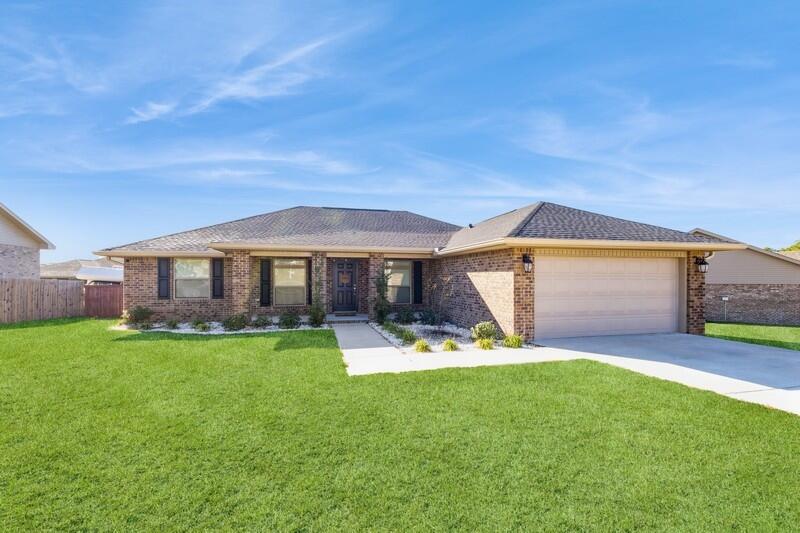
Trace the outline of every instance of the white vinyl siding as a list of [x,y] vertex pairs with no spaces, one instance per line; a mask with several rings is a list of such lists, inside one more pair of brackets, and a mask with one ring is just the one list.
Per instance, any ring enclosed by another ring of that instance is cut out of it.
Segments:
[[412,273],[412,262],[407,260],[389,260],[385,262],[385,269],[388,280],[388,291],[387,298],[390,303],[405,304],[411,303],[412,293],[411,285]]
[[307,263],[305,259],[281,259],[275,258],[273,262],[274,305],[305,305],[307,298],[307,271],[306,273]]
[[175,298],[208,298],[210,295],[210,261],[207,259],[188,259],[176,258],[174,262],[175,294]]

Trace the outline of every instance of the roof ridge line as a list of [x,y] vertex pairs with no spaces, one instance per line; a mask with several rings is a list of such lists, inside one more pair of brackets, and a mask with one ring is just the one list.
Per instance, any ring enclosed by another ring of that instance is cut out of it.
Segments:
[[506,236],[510,237],[515,236],[520,232],[523,227],[525,227],[541,208],[546,202],[540,201],[534,204],[532,209],[530,213]]

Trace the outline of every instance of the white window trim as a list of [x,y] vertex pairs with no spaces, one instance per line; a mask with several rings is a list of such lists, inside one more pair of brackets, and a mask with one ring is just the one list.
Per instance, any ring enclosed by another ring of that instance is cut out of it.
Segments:
[[[300,307],[307,306],[308,282],[308,267],[307,258],[299,257],[274,257],[271,261],[271,284],[272,296],[271,294],[272,307]],[[281,304],[277,303],[277,297],[276,288],[278,288],[276,274],[277,262],[281,260],[289,260],[302,261],[304,273],[303,278],[303,284],[304,294],[302,303],[294,304]]]
[[390,285],[387,278],[387,299],[391,305],[413,305],[414,297],[413,268],[414,268],[412,260],[400,259],[386,259],[384,262],[384,270],[387,271],[389,267],[388,268],[387,262],[402,263],[408,263],[408,280],[409,298],[408,302],[397,302],[390,299],[388,288],[393,287],[406,287],[406,285]]
[[187,297],[178,295],[178,281],[185,280],[193,280],[204,279],[202,278],[179,278],[177,274],[177,263],[181,260],[196,260],[199,258],[191,258],[177,257],[172,259],[172,286],[174,299],[179,300],[207,300],[211,298],[212,284],[212,268],[210,259],[205,259],[208,264],[208,282],[209,288],[207,296],[193,296]]

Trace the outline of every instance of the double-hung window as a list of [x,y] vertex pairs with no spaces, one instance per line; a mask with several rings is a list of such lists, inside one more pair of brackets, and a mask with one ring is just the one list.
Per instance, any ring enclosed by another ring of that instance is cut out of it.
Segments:
[[404,260],[387,260],[385,263],[385,269],[388,280],[388,291],[387,298],[390,303],[405,304],[411,303],[412,289],[411,290],[412,268],[412,261]]
[[302,305],[306,304],[307,294],[307,261],[303,259],[283,259],[277,258],[273,260],[274,305]]
[[208,298],[210,295],[210,261],[207,259],[192,259],[176,258],[174,261],[174,272],[175,298]]

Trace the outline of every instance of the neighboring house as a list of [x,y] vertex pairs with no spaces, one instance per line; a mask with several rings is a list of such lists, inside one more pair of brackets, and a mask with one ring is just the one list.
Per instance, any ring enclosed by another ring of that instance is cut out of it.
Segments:
[[[800,259],[789,254],[772,252],[745,243],[742,250],[718,252],[708,259],[710,266],[706,279],[707,284],[705,302],[707,320],[780,325],[800,325]],[[695,235],[737,242],[732,239],[699,228],[692,231]]]
[[306,313],[317,285],[328,312],[373,314],[377,295],[375,279],[383,269],[388,273],[390,302],[395,310],[401,307],[439,309],[448,320],[465,327],[487,319],[496,322],[506,334],[518,333],[527,339],[566,336],[685,331],[700,334],[704,332],[703,295],[705,278],[695,263],[714,250],[741,249],[744,245],[615,218],[549,203],[536,203],[464,228],[404,211],[309,207],[297,207],[103,250],[96,255],[125,258],[123,307],[147,306],[159,317],[218,319],[231,314],[274,314],[289,310]]
[[90,285],[105,284],[118,284],[123,282],[123,266],[121,262],[105,258],[91,260],[73,260],[42,265],[40,270],[41,278],[72,280],[80,280]]
[[35,279],[39,278],[40,260],[40,249],[55,249],[54,245],[4,205],[0,202],[0,278]]
[[800,260],[800,251],[780,251],[779,253],[788,257],[795,259]]

